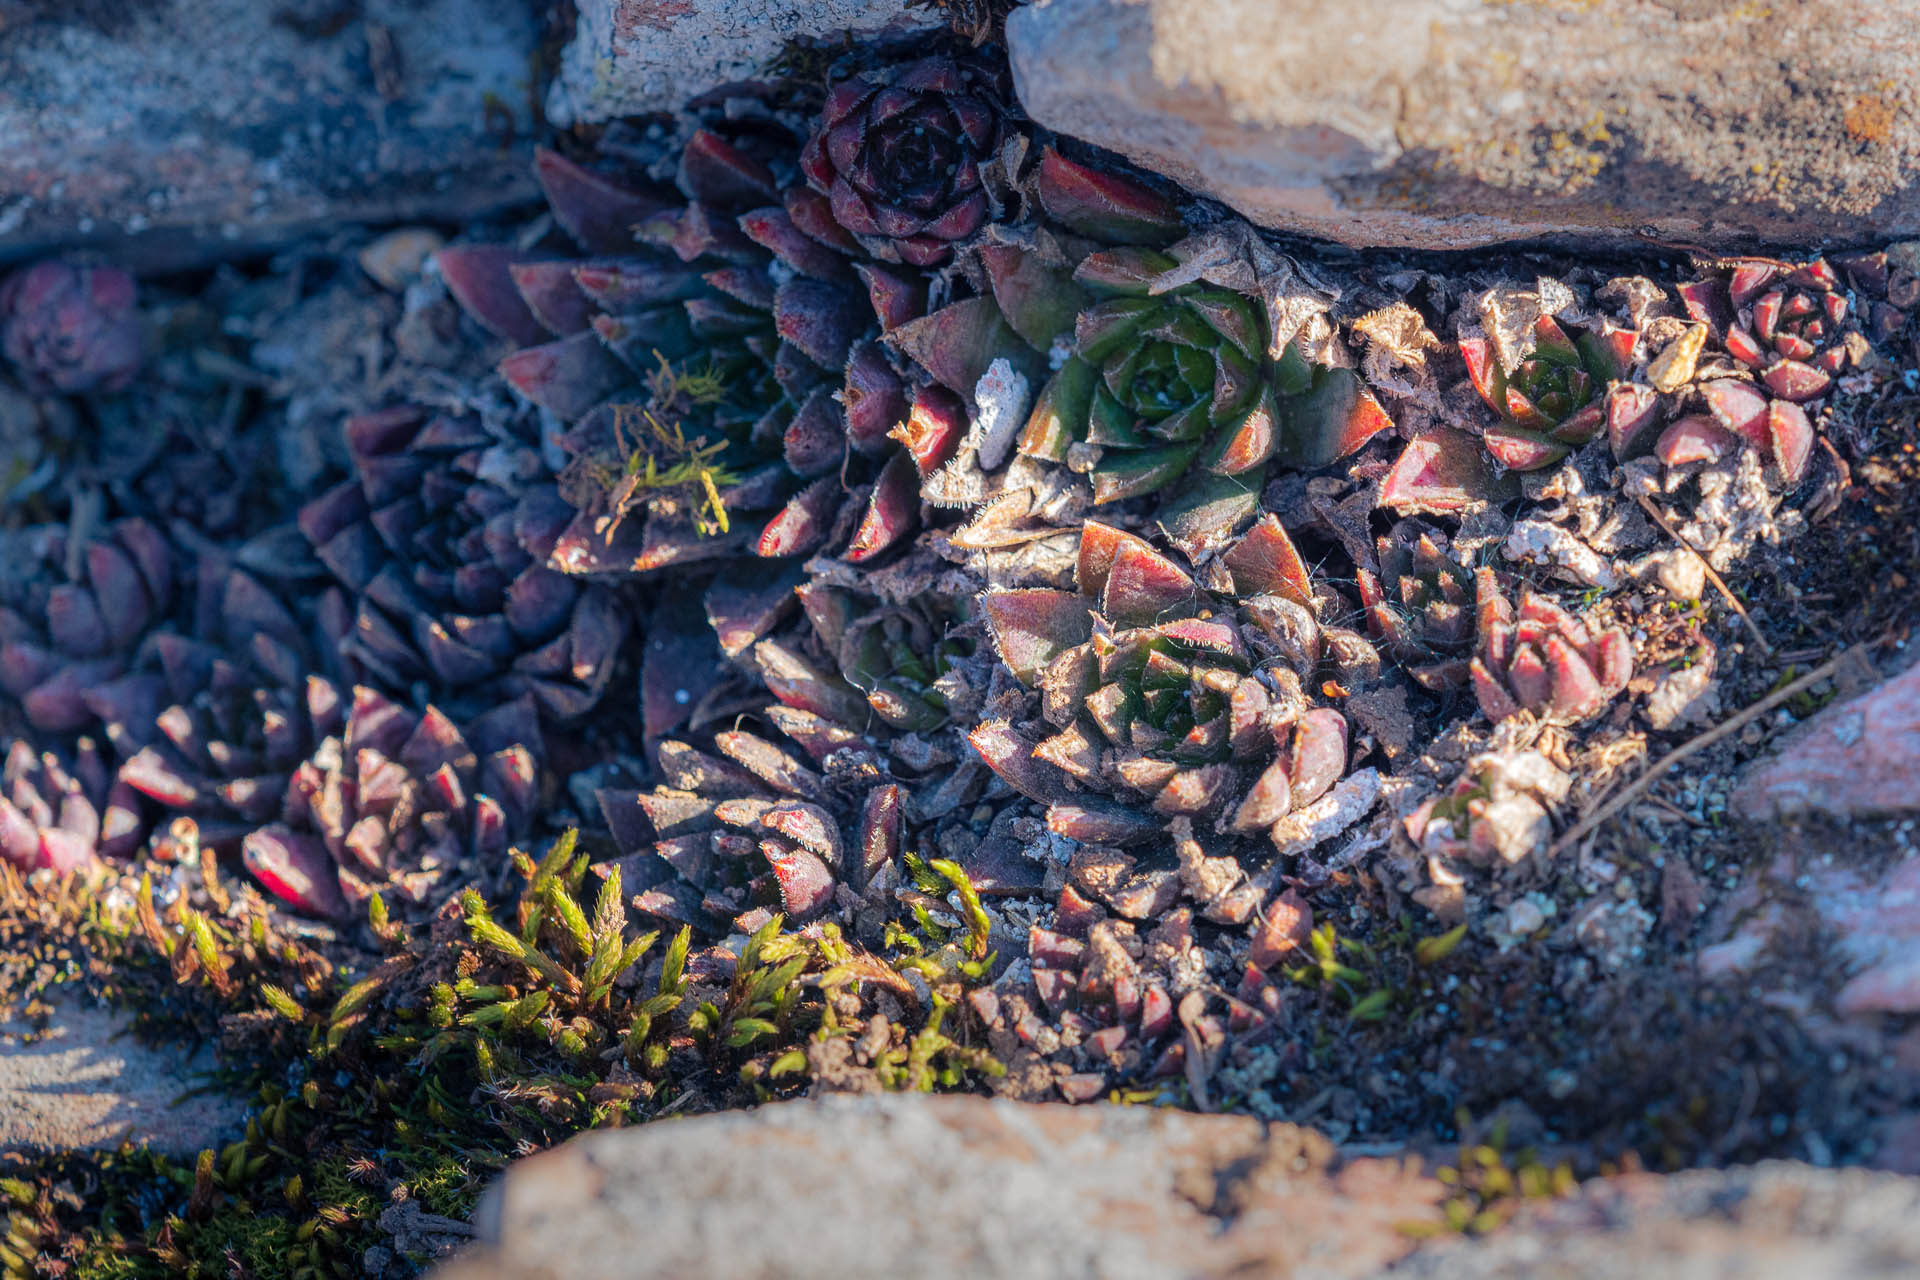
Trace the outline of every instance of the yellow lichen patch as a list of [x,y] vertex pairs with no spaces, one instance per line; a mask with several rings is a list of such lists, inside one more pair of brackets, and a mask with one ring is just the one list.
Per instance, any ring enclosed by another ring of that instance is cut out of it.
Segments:
[[1844,125],[1849,138],[1857,142],[1887,142],[1891,138],[1895,112],[1894,106],[1878,95],[1868,94],[1860,97],[1844,111]]

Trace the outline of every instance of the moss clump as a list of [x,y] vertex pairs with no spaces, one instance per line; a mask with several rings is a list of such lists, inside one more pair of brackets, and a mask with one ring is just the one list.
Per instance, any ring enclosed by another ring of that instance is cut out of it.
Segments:
[[[233,1066],[219,1081],[254,1098],[244,1137],[187,1164],[141,1150],[13,1164],[0,1188],[13,1205],[0,1252],[5,1276],[358,1276],[367,1250],[430,1240],[434,1219],[466,1220],[489,1179],[512,1159],[586,1130],[760,1102],[850,1083],[821,1077],[820,1063],[845,1065],[831,1050],[862,1037],[865,1067],[883,1088],[967,1089],[1002,1070],[987,1052],[959,1037],[948,1014],[991,964],[980,900],[957,865],[937,862],[917,870],[967,903],[967,929],[952,937],[931,920],[893,924],[885,956],[857,947],[829,923],[795,931],[771,915],[747,938],[696,948],[690,929],[669,938],[633,929],[617,865],[590,883],[590,859],[569,832],[539,858],[513,853],[518,892],[496,905],[469,889],[416,931],[391,918],[376,894],[365,927],[378,952],[329,954],[282,929],[281,920],[252,890],[231,891],[209,858],[195,887],[160,909],[146,880],[124,908],[77,882],[34,896],[0,867],[0,924],[38,964],[5,968],[3,995],[32,1000],[51,976],[114,975],[105,993],[138,1000],[174,1031],[217,1034]],[[382,1215],[409,1203],[429,1227],[395,1238]]]

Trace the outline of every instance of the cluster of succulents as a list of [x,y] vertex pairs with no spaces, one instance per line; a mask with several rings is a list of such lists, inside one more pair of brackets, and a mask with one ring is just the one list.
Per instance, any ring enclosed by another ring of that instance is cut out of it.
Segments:
[[[679,153],[674,190],[642,192],[547,152],[538,167],[555,219],[592,258],[531,260],[494,246],[460,246],[440,253],[440,269],[471,315],[523,347],[501,363],[502,375],[527,398],[573,424],[560,441],[573,458],[564,490],[580,512],[555,562],[570,571],[645,571],[728,555],[747,542],[761,556],[794,556],[817,549],[832,534],[851,560],[869,559],[895,544],[918,520],[915,471],[889,438],[914,397],[874,339],[923,314],[929,281],[918,269],[946,255],[949,242],[974,232],[986,209],[977,162],[1002,126],[996,109],[970,89],[975,77],[949,58],[931,58],[905,68],[886,86],[862,78],[836,85],[798,161],[807,183],[790,180],[794,157],[771,148],[767,136],[729,136],[723,119],[696,132]],[[843,486],[850,465],[867,481],[852,498]]]
[[[623,1064],[596,1097],[623,1100],[693,1046],[756,1088],[826,1065],[872,1067],[887,1084],[977,1080],[995,1058],[1070,1100],[1177,1075],[1200,1104],[1230,1037],[1285,1027],[1296,961],[1328,986],[1352,980],[1319,894],[1372,876],[1371,850],[1493,868],[1537,855],[1568,792],[1559,746],[1627,731],[1636,641],[1531,573],[1504,574],[1515,515],[1541,525],[1661,467],[1676,503],[1693,465],[1732,457],[1784,502],[1920,297],[1920,280],[1887,254],[1725,263],[1670,291],[1650,280],[1482,288],[1357,265],[1321,279],[1248,229],[1025,124],[985,59],[940,53],[888,64],[856,51],[807,83],[735,85],[688,109],[684,131],[617,124],[536,155],[546,212],[514,241],[442,247],[418,284],[499,375],[479,388],[402,375],[340,415],[336,470],[276,528],[116,478],[103,497],[48,496],[0,579],[0,714],[12,730],[0,803],[0,859],[26,872],[137,858],[155,826],[250,874],[280,908],[397,940],[424,919],[409,965],[461,923],[473,940],[458,977],[422,986],[434,1051],[530,1061]],[[0,358],[38,399],[125,390],[142,351],[131,282],[105,267],[22,272],[0,291]],[[1466,770],[1392,831],[1376,803],[1466,758]],[[718,1052],[792,1034],[803,985],[815,1036],[775,1058]],[[289,995],[276,1016],[331,1039],[359,1008],[326,1020]],[[681,936],[656,970],[630,921]],[[1370,319],[1390,296],[1417,334],[1399,342]],[[578,822],[582,840],[534,863],[531,842]],[[918,1005],[918,1038],[860,1001]],[[494,925],[515,871],[527,881],[516,921]],[[1468,302],[1435,328],[1412,304]],[[690,939],[730,941],[688,962]],[[587,874],[605,885],[587,919]]]

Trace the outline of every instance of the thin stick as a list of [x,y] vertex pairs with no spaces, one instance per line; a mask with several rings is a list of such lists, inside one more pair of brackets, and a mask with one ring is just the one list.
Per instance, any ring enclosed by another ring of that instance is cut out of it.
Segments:
[[1832,676],[1840,665],[1840,658],[1834,658],[1812,670],[1666,755],[1607,802],[1590,813],[1554,843],[1548,853],[1549,859],[1556,857],[1624,808],[1650,787],[1654,781],[1673,766],[1725,737],[1816,683]]
[[1679,545],[1698,559],[1707,577],[1743,622],[1766,657],[1772,659],[1773,649],[1720,575],[1713,568],[1705,555],[1688,543],[1644,494],[1635,494],[1636,499],[1651,518]]

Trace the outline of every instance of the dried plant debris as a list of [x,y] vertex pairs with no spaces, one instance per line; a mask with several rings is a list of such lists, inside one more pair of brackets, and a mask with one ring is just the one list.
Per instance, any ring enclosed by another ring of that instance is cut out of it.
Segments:
[[1771,1153],[1858,1155],[1899,1092],[1875,1067],[1838,1084],[1833,1055],[1879,1060],[1798,995],[1758,1008],[1693,968],[1831,979],[1775,945],[1796,918],[1778,853],[1727,827],[1726,774],[1859,675],[1852,665],[1721,738],[1697,739],[1848,644],[1884,658],[1910,639],[1919,463],[1916,250],[1642,264],[1636,276],[1543,259],[1319,259],[1027,122],[993,40],[1004,4],[940,4],[960,35],[917,49],[794,47],[769,74],[693,101],[676,121],[620,121],[537,153],[545,208],[523,223],[338,235],[250,269],[139,283],[104,262],[51,259],[0,281],[0,731],[0,1005],[34,1017],[64,981],[136,1010],[141,1034],[213,1038],[254,1110],[245,1138],[185,1168],[144,1153],[8,1159],[5,1274],[409,1275],[458,1240],[489,1172],[579,1130],[833,1089],[947,1089],[1252,1111],[1352,1141],[1457,1147],[1449,1225],[1489,1230],[1521,1199],[1622,1160],[1664,1165]]

